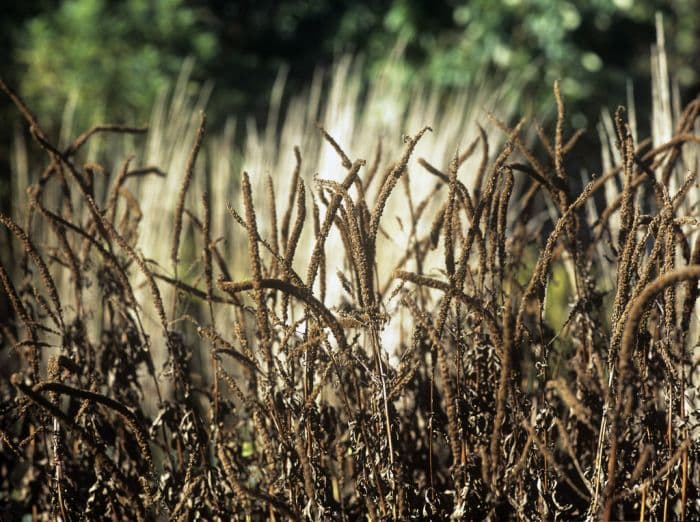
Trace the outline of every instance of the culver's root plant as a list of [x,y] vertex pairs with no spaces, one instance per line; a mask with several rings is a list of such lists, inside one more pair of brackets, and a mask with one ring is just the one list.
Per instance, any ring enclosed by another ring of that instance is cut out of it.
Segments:
[[[552,88],[557,120],[544,130],[505,115],[481,115],[488,127],[472,126],[473,138],[461,141],[449,114],[435,110],[431,121],[397,120],[381,133],[342,134],[331,101],[316,121],[294,134],[290,123],[258,144],[252,129],[240,175],[217,165],[203,114],[191,114],[172,153],[184,160],[162,167],[144,157],[110,158],[110,164],[84,154],[91,140],[137,135],[145,129],[100,125],[60,147],[11,87],[0,83],[23,117],[46,168],[21,190],[27,197],[14,216],[0,215],[15,254],[13,264],[0,266],[0,282],[13,314],[1,319],[0,495],[4,517],[220,520],[493,519],[691,519],[699,518],[695,351],[698,342],[695,313],[700,273],[696,182],[699,98],[668,119],[674,126],[666,138],[639,139],[622,107],[607,124],[606,169],[589,179],[574,167],[580,132],[571,132],[558,83]],[[290,108],[287,118],[311,102],[318,93]],[[552,322],[550,312],[558,307],[564,321]]]

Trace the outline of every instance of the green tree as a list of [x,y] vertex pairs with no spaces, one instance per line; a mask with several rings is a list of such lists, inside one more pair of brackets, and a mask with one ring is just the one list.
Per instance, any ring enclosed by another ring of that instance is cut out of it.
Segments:
[[79,124],[84,126],[106,117],[128,121],[147,118],[158,92],[177,75],[185,57],[192,56],[200,63],[205,63],[214,56],[217,48],[216,38],[204,27],[195,10],[188,7],[180,0],[129,0],[122,2],[110,2],[106,0],[65,0],[54,10],[44,12],[29,20],[16,44],[16,60],[23,71],[20,82],[20,90],[35,111],[49,121],[57,122],[66,102],[71,96],[78,96]]
[[695,14],[697,3],[686,0],[501,0],[455,0],[437,3],[426,0],[393,0],[378,21],[359,6],[349,10],[338,34],[349,41],[353,40],[353,27],[365,32],[364,48],[370,68],[380,66],[386,58],[386,51],[398,40],[406,45],[406,61],[402,76],[410,81],[433,82],[446,86],[459,87],[482,81],[487,75],[492,80],[514,82],[532,105],[530,109],[541,116],[551,104],[551,87],[554,79],[561,79],[563,91],[572,110],[571,115],[579,126],[596,122],[601,107],[611,107],[626,102],[626,82],[632,79],[643,100],[648,98],[650,46],[656,41],[655,12],[663,13],[667,44],[672,60],[670,67],[685,94],[695,95],[700,77],[692,67],[700,41],[700,19]]

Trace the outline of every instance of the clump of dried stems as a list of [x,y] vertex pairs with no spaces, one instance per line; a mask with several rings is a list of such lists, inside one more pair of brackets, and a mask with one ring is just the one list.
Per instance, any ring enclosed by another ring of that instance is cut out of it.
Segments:
[[[136,247],[142,210],[127,188],[129,178],[163,174],[158,168],[132,169],[130,157],[111,181],[107,168],[81,158],[81,149],[95,134],[142,131],[118,126],[97,126],[63,150],[54,144],[18,96],[0,83],[22,114],[49,162],[38,183],[28,187],[29,203],[25,223],[0,215],[18,253],[18,266],[0,266],[0,282],[14,313],[1,321],[6,378],[0,384],[0,496],[7,517],[148,519],[355,520],[367,515],[372,519],[695,519],[700,516],[697,420],[690,412],[697,339],[692,328],[700,274],[700,239],[692,239],[699,222],[693,200],[696,164],[687,164],[688,152],[700,142],[695,130],[700,98],[687,105],[671,138],[662,143],[636,142],[622,108],[614,116],[617,163],[585,185],[569,165],[580,133],[567,134],[564,104],[558,85],[553,86],[558,116],[551,137],[538,128],[541,147],[528,146],[523,121],[512,127],[493,118],[506,140],[492,156],[485,131],[465,150],[446,158],[444,170],[415,155],[428,126],[404,138],[404,151],[380,170],[381,146],[367,158],[354,158],[324,129],[319,130],[337,154],[337,178],[304,182],[302,154],[295,150],[296,167],[285,184],[266,180],[266,194],[256,194],[248,172],[240,180],[242,204],[228,206],[228,220],[247,241],[247,276],[240,277],[212,234],[212,218],[225,209],[213,208],[207,192],[190,208],[186,198],[205,131],[203,115],[172,216],[171,272]],[[387,202],[398,198],[411,217],[401,227],[412,232],[393,266],[385,266]],[[65,195],[57,206],[47,206],[42,195],[53,184]],[[553,326],[546,316],[552,306],[567,307],[565,323]],[[434,177],[434,191],[412,192],[412,179]],[[331,286],[342,288],[343,306],[329,305],[326,293]],[[564,267],[570,292],[557,291],[553,273]],[[179,252],[198,252],[199,263],[183,267]],[[51,229],[50,242],[34,242],[32,230]],[[329,253],[327,238],[338,233],[342,248]],[[480,154],[475,172],[463,172],[468,157]],[[603,194],[611,181],[622,187],[615,199]],[[328,270],[328,256],[342,260],[342,270]],[[304,228],[313,237],[308,249],[299,247]],[[58,273],[68,273],[69,288],[56,284]],[[103,191],[95,190],[95,175],[105,177]],[[155,352],[168,353],[164,363],[156,364]]]

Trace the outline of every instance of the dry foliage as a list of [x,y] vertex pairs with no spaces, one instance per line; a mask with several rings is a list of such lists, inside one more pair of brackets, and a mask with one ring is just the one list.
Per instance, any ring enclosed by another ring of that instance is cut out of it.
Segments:
[[[542,155],[526,144],[523,121],[512,128],[499,121],[507,142],[491,157],[486,134],[438,168],[413,154],[427,127],[404,139],[404,152],[379,170],[382,148],[369,152],[369,160],[351,157],[323,128],[320,132],[337,152],[338,181],[316,178],[312,187],[300,174],[304,159],[296,149],[296,168],[284,185],[267,179],[266,194],[254,194],[249,174],[242,173],[241,210],[228,206],[230,225],[247,239],[248,279],[231,278],[236,272],[211,233],[212,217],[224,212],[202,193],[198,208],[186,208],[186,196],[205,131],[203,116],[189,159],[172,220],[171,271],[153,262],[136,247],[142,211],[126,184],[129,178],[163,174],[157,168],[133,169],[127,159],[110,184],[107,168],[77,159],[81,148],[96,134],[141,130],[101,125],[59,150],[24,104],[4,83],[0,84],[24,116],[49,163],[39,182],[28,188],[29,206],[25,224],[0,214],[19,251],[17,267],[0,267],[0,281],[15,314],[2,320],[2,357],[13,373],[0,383],[0,496],[7,517],[149,519],[397,519],[695,519],[700,516],[697,421],[688,409],[694,391],[691,329],[700,275],[700,239],[690,240],[699,218],[686,198],[695,188],[695,170],[676,184],[678,170],[687,172],[683,152],[700,141],[694,130],[700,98],[686,106],[673,137],[660,144],[636,143],[622,108],[613,117],[618,162],[585,186],[566,169],[580,134],[566,135],[564,103],[557,84],[554,88],[558,117],[551,137],[539,129]],[[387,243],[383,228],[389,199],[399,199],[411,216],[401,227],[411,233],[394,266],[384,266],[380,253]],[[566,321],[555,330],[545,318],[555,268],[563,268],[572,290],[553,304],[568,307]],[[432,175],[436,190],[415,194],[411,179]],[[46,207],[42,194],[53,184],[65,195],[58,206]],[[183,267],[178,254],[187,249],[200,252],[198,264]],[[329,306],[326,294],[329,287],[342,288],[343,306]],[[602,194],[611,181],[620,183],[619,195],[609,203]],[[467,157],[480,154],[476,172],[462,173]],[[50,241],[34,242],[32,229],[51,229]],[[342,248],[329,252],[326,240],[332,232],[339,234]],[[328,273],[328,255],[342,259],[343,270]],[[313,230],[310,249],[300,249],[302,229]],[[95,176],[107,177],[107,191],[95,191]],[[58,273],[69,273],[70,289],[55,283]],[[153,353],[166,350],[168,359],[159,366]],[[163,288],[176,289],[166,303]]]

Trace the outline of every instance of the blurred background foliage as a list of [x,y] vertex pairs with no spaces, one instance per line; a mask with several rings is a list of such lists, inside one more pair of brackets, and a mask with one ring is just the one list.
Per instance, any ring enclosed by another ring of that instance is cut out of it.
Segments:
[[[685,94],[698,92],[698,71],[693,68],[700,41],[700,21],[695,0],[483,0],[434,2],[430,0],[124,0],[29,0],[3,3],[0,36],[4,57],[0,74],[24,96],[46,127],[58,127],[67,102],[76,104],[75,124],[78,131],[97,121],[137,124],[146,122],[158,93],[176,77],[186,57],[194,58],[193,89],[207,81],[215,85],[209,109],[210,128],[222,125],[229,116],[264,118],[271,87],[281,67],[287,68],[287,93],[295,93],[309,84],[315,68],[328,66],[345,52],[360,55],[367,80],[390,59],[391,51],[400,48],[403,56],[396,70],[397,81],[432,83],[454,89],[480,83],[509,81],[522,97],[519,114],[536,114],[541,121],[552,113],[551,82],[562,78],[572,127],[591,126],[597,121],[600,108],[624,104],[628,80],[634,85],[640,113],[649,102],[649,49],[655,40],[654,13],[663,12],[672,70]],[[3,125],[0,158],[3,172],[9,172],[9,146],[14,126]],[[4,122],[18,120],[4,97],[0,109]]]
[[279,67],[288,66],[292,90],[306,83],[316,66],[326,66],[343,52],[362,54],[368,79],[389,57],[389,51],[398,45],[405,47],[399,81],[430,82],[457,88],[480,81],[484,75],[497,82],[515,73],[534,111],[549,100],[552,81],[562,78],[564,94],[575,105],[581,125],[603,105],[624,99],[626,77],[645,88],[648,83],[649,49],[654,40],[654,13],[663,13],[675,67],[671,66],[683,88],[698,87],[698,73],[692,66],[700,37],[700,22],[695,1],[605,0],[482,0],[437,2],[425,0],[263,0],[234,2],[223,0],[67,0],[59,1],[35,1],[2,17],[9,30],[9,60],[5,62],[22,94],[48,120],[57,120],[70,96],[78,96],[81,118],[146,119],[159,90],[176,76],[185,57],[195,57],[194,80],[215,82],[214,117],[224,118],[232,113],[254,113],[263,109]]
[[154,2],[131,0],[116,2],[105,0],[68,0],[27,20],[16,43],[14,57],[20,69],[18,88],[36,112],[49,118],[59,116],[68,98],[78,97],[81,116],[96,120],[131,117],[144,118],[153,104],[156,96],[178,73],[184,57],[194,55],[203,65],[212,61],[217,47],[216,35],[200,20],[196,12],[179,0],[161,0]]

